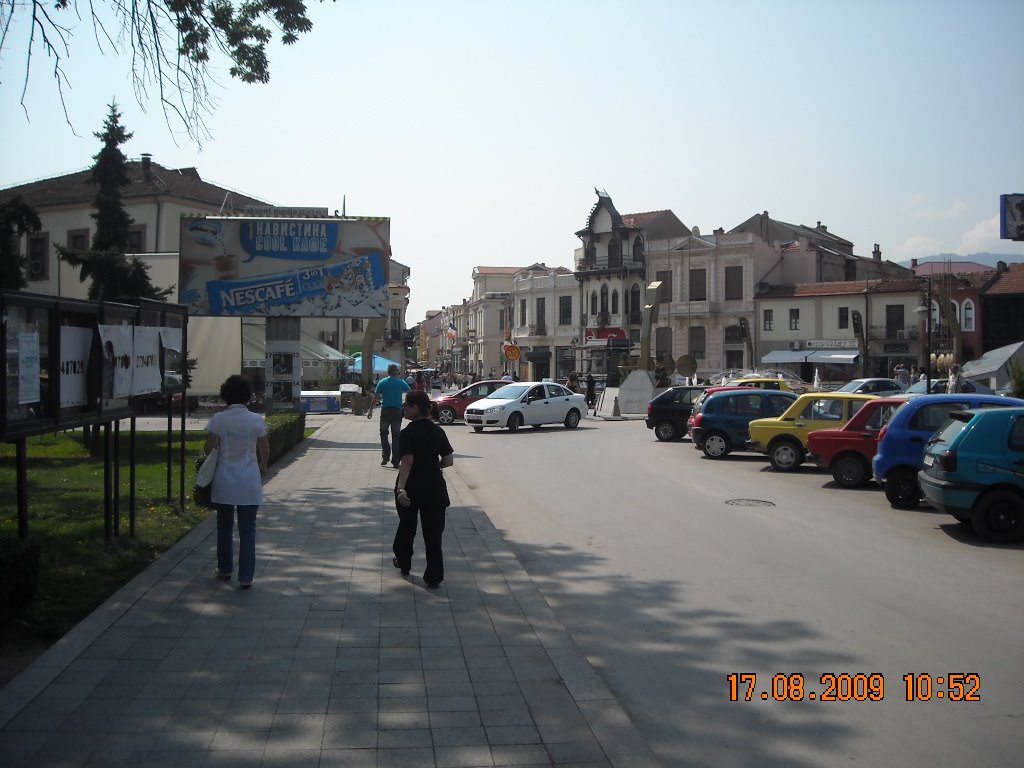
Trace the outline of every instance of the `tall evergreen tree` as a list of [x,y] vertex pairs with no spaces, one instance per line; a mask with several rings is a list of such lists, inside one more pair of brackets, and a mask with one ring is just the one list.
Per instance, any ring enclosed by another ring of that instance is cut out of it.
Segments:
[[28,285],[25,275],[26,258],[18,249],[18,243],[21,236],[41,230],[41,223],[36,210],[24,202],[20,195],[0,203],[0,290],[22,290]]
[[129,184],[128,161],[119,147],[133,136],[120,123],[120,116],[116,103],[112,103],[102,132],[93,134],[104,144],[95,156],[91,176],[98,189],[93,201],[96,210],[90,216],[97,222],[90,251],[79,251],[57,246],[59,258],[80,269],[81,282],[91,279],[88,295],[91,300],[146,298],[165,300],[171,292],[172,288],[158,289],[150,281],[148,266],[135,256],[126,256],[132,220],[123,206],[122,188]]

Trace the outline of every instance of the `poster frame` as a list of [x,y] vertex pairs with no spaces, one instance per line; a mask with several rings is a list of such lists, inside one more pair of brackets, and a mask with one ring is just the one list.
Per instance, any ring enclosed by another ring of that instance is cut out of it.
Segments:
[[[57,403],[56,387],[52,384],[56,379],[57,369],[54,360],[56,326],[56,297],[29,293],[4,291],[0,296],[0,310],[4,319],[4,333],[0,334],[0,357],[5,393],[9,392],[8,349],[7,324],[13,309],[26,308],[45,311],[48,316],[45,338],[40,338],[40,361],[39,365],[40,385],[40,413],[34,416],[11,418],[6,401],[0,419],[0,428],[4,442],[57,431],[58,420],[55,407]],[[45,365],[42,359],[42,346],[45,342]]]

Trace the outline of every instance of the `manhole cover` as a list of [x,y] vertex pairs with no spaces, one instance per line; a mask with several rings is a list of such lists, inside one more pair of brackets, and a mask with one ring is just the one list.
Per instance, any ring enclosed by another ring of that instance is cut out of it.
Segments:
[[725,504],[734,506],[757,507],[770,507],[775,506],[774,502],[756,499],[731,499],[725,501]]

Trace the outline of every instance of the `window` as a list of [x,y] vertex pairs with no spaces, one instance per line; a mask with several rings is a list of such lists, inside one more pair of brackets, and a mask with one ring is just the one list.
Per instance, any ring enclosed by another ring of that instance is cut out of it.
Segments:
[[975,330],[975,306],[973,300],[969,299],[965,299],[963,303],[963,320],[962,329],[963,331],[972,332]]
[[689,300],[694,301],[703,301],[707,300],[706,280],[706,269],[689,269]]
[[36,234],[27,236],[26,254],[27,258],[26,273],[26,279],[30,281],[45,280],[49,278],[49,234]]
[[523,326],[527,325],[526,310],[527,303],[525,299],[521,299],[519,303],[519,325]]
[[706,335],[704,326],[691,326],[688,330],[688,350],[690,355],[696,359],[704,359],[706,350]]
[[402,340],[404,334],[402,324],[402,318],[401,309],[394,308],[390,310],[390,336],[391,340],[398,341]]
[[847,329],[849,326],[849,307],[838,307],[838,316],[837,327],[840,329]]
[[912,430],[925,431],[933,433],[944,427],[950,420],[949,412],[970,407],[969,403],[946,403],[922,406],[910,421],[909,428]]
[[791,308],[789,311],[789,330],[799,330],[800,310],[797,308]]
[[561,296],[559,299],[559,325],[572,325],[572,296]]
[[725,269],[725,294],[724,298],[727,300],[742,300],[744,296],[743,293],[743,266],[727,266]]
[[611,296],[611,314],[619,314],[619,296],[617,290],[613,290]]
[[725,328],[724,341],[729,344],[736,344],[743,343],[744,337],[742,328],[738,325],[733,325]]
[[793,400],[791,398],[780,396],[769,396],[769,411],[771,416],[776,417],[780,416],[787,411],[792,404]]
[[67,242],[67,247],[74,250],[84,251],[89,249],[89,231],[86,227],[85,229],[76,229],[68,231]]
[[535,307],[536,313],[535,322],[538,328],[546,328],[546,299],[543,297],[538,297],[535,302]]
[[614,235],[610,240],[608,246],[608,267],[615,269],[621,268],[622,264],[622,248],[620,239]]
[[363,318],[351,318],[351,331],[363,331]]
[[596,291],[591,293],[591,299],[590,301],[591,309],[590,313],[595,316],[598,312],[598,300]]
[[773,314],[774,314],[772,309],[764,309],[763,312],[763,331],[772,331],[774,323],[773,318]]
[[141,253],[145,252],[145,225],[133,225],[129,231],[128,244],[126,253]]
[[600,291],[600,309],[602,313],[608,312],[608,287],[606,284],[601,286]]
[[666,304],[672,301],[672,272],[668,270],[666,271],[656,271],[656,280],[661,282],[659,290],[659,301]]
[[673,353],[672,329],[668,327],[657,327],[655,330],[655,354],[656,358],[663,355],[667,358],[671,358]]
[[640,235],[637,235],[633,242],[633,261],[639,263],[643,263],[644,259],[644,250],[643,241]]
[[630,317],[630,322],[636,323],[641,321],[642,305],[640,299],[640,290],[639,285],[634,284],[629,293],[629,302],[628,313]]

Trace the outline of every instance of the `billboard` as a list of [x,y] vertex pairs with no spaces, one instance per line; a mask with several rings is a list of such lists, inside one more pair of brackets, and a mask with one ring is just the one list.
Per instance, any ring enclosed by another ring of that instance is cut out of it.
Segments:
[[189,315],[210,316],[262,316],[387,318],[388,310],[389,218],[190,217],[183,216],[181,222],[179,273],[179,301],[187,306]]
[[1024,194],[1002,194],[1000,198],[1000,239],[1024,240]]

